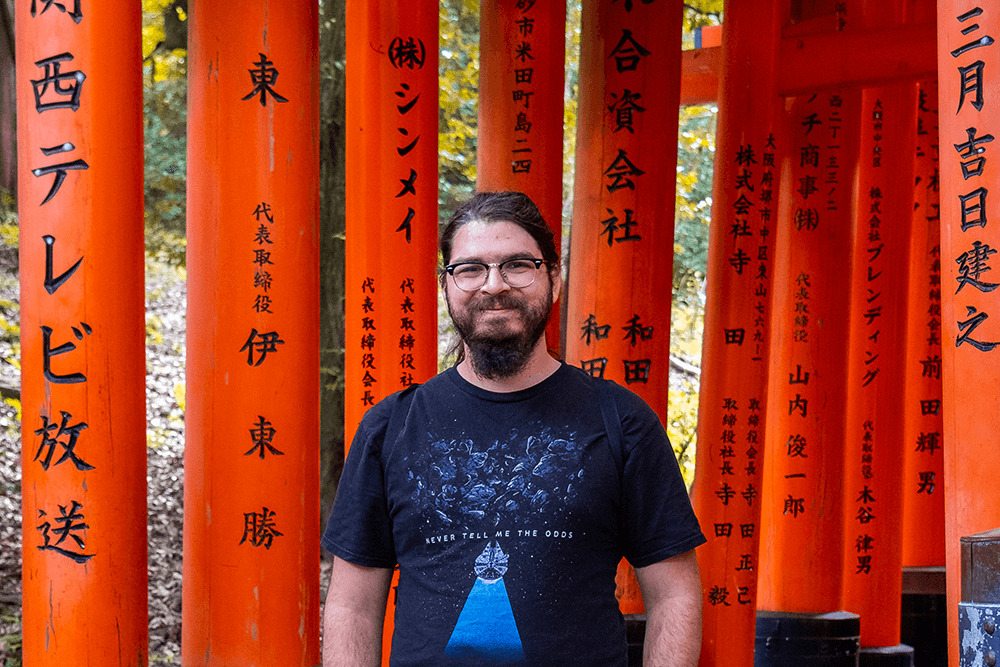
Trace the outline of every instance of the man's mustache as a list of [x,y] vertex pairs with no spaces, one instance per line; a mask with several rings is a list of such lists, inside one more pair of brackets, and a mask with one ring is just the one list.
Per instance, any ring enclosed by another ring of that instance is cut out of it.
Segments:
[[520,311],[525,310],[525,304],[518,299],[505,295],[497,295],[495,296],[483,296],[469,304],[468,308],[473,312],[477,312],[494,309],[514,309]]

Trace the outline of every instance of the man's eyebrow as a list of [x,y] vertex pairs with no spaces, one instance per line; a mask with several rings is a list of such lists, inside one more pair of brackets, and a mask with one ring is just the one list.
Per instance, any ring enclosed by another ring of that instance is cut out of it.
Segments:
[[[535,259],[531,252],[516,252],[500,256],[496,261],[496,263],[501,263],[515,259]],[[471,257],[469,258],[457,258],[452,260],[449,264],[456,264],[469,262],[485,264],[490,263],[479,257]]]

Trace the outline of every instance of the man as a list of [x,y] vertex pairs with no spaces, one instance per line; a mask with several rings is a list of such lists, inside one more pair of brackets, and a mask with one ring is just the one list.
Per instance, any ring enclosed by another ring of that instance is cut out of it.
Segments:
[[627,663],[624,623],[614,595],[616,565],[624,555],[635,567],[647,611],[645,665],[696,665],[700,645],[701,585],[693,549],[704,541],[665,433],[652,409],[631,392],[553,359],[547,352],[543,331],[563,286],[552,234],[531,199],[520,193],[480,193],[461,207],[442,231],[441,248],[445,269],[440,278],[450,313],[462,341],[457,365],[425,383],[386,398],[366,414],[353,441],[323,543],[335,556],[324,621],[324,666],[379,665],[383,619],[392,569],[399,564],[392,665],[504,664],[621,666]]

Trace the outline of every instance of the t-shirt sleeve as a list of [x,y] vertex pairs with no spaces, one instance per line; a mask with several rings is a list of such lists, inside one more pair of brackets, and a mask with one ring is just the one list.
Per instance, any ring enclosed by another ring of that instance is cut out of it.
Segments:
[[666,434],[655,413],[638,397],[631,395],[627,397],[619,396],[618,406],[622,416],[625,454],[622,493],[623,552],[633,567],[644,567],[678,554],[684,553],[706,542],[695,514],[677,461]]
[[385,490],[381,448],[391,411],[391,399],[387,399],[368,412],[359,426],[351,445],[339,483],[332,512],[329,518],[321,541],[324,548],[344,560],[360,566],[369,567],[392,568],[397,562]]

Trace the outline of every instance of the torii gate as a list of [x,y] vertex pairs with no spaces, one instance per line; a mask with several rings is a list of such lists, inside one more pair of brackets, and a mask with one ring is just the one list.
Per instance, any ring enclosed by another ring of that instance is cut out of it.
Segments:
[[[950,148],[940,156],[940,242],[925,281],[938,280],[941,398],[916,397],[943,412],[945,522],[952,664],[956,661],[958,537],[998,525],[1000,512],[989,503],[990,403],[997,396],[991,311],[989,184],[996,178],[989,145],[997,109],[997,8],[952,0],[899,3],[770,1],[727,5],[721,46],[679,54],[680,2],[603,0],[585,4],[577,186],[566,342],[567,360],[636,388],[664,417],[669,281],[671,182],[676,105],[718,98],[720,111],[699,438],[702,446],[694,498],[710,543],[700,551],[707,609],[702,664],[751,664],[755,613],[765,599],[780,611],[858,610],[865,646],[891,648],[898,640],[899,574],[903,534],[902,471],[906,402],[892,399],[905,387],[902,323],[917,319],[906,304],[911,222],[913,169],[919,82],[938,82],[939,131]],[[309,0],[269,4],[192,3],[190,60],[189,309],[184,664],[314,664],[318,661],[317,132],[316,5]],[[22,249],[24,651],[26,664],[145,664],[147,647],[142,318],[141,124],[138,2],[17,4],[17,41]],[[436,234],[436,4],[349,1],[349,154],[368,167],[348,172],[347,427],[381,395],[434,373],[434,238]],[[503,129],[481,141],[480,168],[491,187],[548,188],[560,179],[556,122],[561,94],[559,71],[558,12],[540,3],[513,0],[489,7],[484,54],[483,114],[498,109]],[[854,211],[854,271],[828,274],[821,245],[806,268],[786,261],[803,242],[791,234],[820,228],[797,184],[817,176],[789,147],[807,147],[793,123],[834,111],[859,137],[842,158],[857,161],[861,187],[846,195],[854,174],[841,170],[834,198]],[[815,416],[822,394],[856,406],[824,412],[824,421],[840,423],[852,457],[844,488],[823,499],[840,528],[824,533],[797,481],[839,478],[844,461],[828,456],[819,467],[796,468],[803,425],[775,417],[788,404],[786,418]],[[833,541],[829,573],[844,583],[806,609],[781,596],[777,575],[812,538],[761,551],[790,513]],[[849,344],[839,361],[847,387],[807,385],[839,370],[822,348],[791,358],[785,340],[826,334],[800,319],[780,334],[783,309],[796,309],[816,294],[834,326],[847,319]],[[835,304],[832,276],[853,275],[851,305]],[[623,610],[642,609],[622,572]],[[806,269],[820,287],[791,285]],[[792,388],[780,393],[770,378],[787,378]],[[933,456],[936,448],[925,437],[916,448]]]

